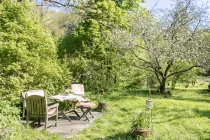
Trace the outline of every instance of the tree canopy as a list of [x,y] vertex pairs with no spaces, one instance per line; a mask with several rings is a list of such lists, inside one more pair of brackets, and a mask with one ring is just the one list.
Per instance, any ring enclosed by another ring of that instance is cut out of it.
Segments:
[[0,79],[1,87],[0,92],[2,97],[12,100],[12,98],[17,98],[22,91],[37,88],[43,88],[49,91],[53,92],[59,89],[59,85],[62,85],[63,81],[64,71],[58,61],[57,56],[57,50],[53,39],[50,33],[41,26],[39,22],[39,18],[37,14],[35,14],[36,9],[34,5],[26,2],[22,3],[18,3],[14,1],[12,4],[9,0],[4,0],[0,5],[0,11],[1,15],[0,22],[0,30],[1,34],[0,39],[0,54],[1,56],[0,61],[1,69],[0,67],[1,75]]
[[[40,0],[42,1],[37,1],[38,6],[39,5],[46,6],[53,6],[66,8],[70,8],[74,7],[77,8],[81,9],[80,8],[84,9],[85,7],[88,8],[88,6],[86,6],[82,5],[88,1],[82,0]],[[130,10],[136,8],[138,8],[139,7],[139,3],[145,2],[145,0],[112,0],[118,7],[126,10]],[[97,3],[98,2],[103,2],[103,0],[90,0],[89,2]],[[45,2],[44,4],[42,3]]]
[[[126,43],[121,43],[121,45],[131,49],[133,45],[132,52],[135,57],[133,64],[137,67],[149,70],[155,74],[158,81],[160,85],[160,92],[165,94],[165,85],[168,78],[174,75],[188,71],[195,67],[201,67],[205,65],[207,56],[208,48],[203,38],[204,33],[208,31],[206,23],[208,20],[206,9],[205,7],[201,7],[194,1],[177,1],[174,7],[168,11],[164,11],[159,19],[153,17],[147,16],[143,13],[138,14],[131,13],[132,19],[132,27],[131,32],[125,35],[125,31],[119,31],[117,33],[127,37]],[[175,67],[181,68],[175,70]]]
[[[80,81],[86,77],[87,83],[85,84],[90,84],[94,82],[98,81],[98,88],[107,88],[111,86],[114,82],[116,78],[116,70],[118,66],[114,65],[118,63],[117,59],[117,55],[116,47],[112,46],[111,38],[111,29],[118,27],[127,29],[129,25],[127,21],[127,11],[122,9],[116,5],[116,3],[111,0],[106,0],[102,1],[89,1],[83,6],[90,7],[79,11],[81,16],[81,21],[74,32],[69,33],[67,40],[70,42],[65,45],[61,43],[59,50],[61,50],[61,56],[65,56],[65,52],[69,56],[71,60],[75,60],[71,64],[71,68],[75,68],[74,70],[72,69],[74,77]],[[78,69],[77,63],[81,68]],[[91,78],[87,78],[91,76]],[[62,42],[65,43],[65,41]]]

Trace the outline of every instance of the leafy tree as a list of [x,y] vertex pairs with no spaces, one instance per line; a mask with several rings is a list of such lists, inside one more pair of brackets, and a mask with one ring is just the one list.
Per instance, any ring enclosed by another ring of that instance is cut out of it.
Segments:
[[[86,82],[90,85],[98,80],[98,87],[96,83],[94,84],[96,85],[91,87],[103,88],[107,88],[116,83],[117,71],[119,69],[118,65],[119,61],[117,61],[117,49],[111,45],[111,29],[118,26],[125,29],[128,25],[126,20],[127,12],[121,9],[111,0],[104,0],[102,1],[88,1],[84,6],[90,8],[85,8],[84,10],[80,10],[81,14],[81,18],[82,20],[79,24],[77,29],[75,33],[70,33],[67,38],[68,44],[64,39],[60,46],[60,50],[61,56],[65,56],[65,52],[69,58],[70,56],[72,62],[70,66],[76,80],[80,82]],[[78,72],[78,66],[81,66],[80,70]]]
[[60,40],[65,34],[73,31],[76,29],[76,25],[77,26],[80,19],[80,16],[76,13],[71,12],[57,11],[53,10],[48,7],[46,7],[38,6],[37,9],[38,9],[36,12],[38,11],[40,17],[40,21],[43,26],[48,29],[56,40]]
[[[175,89],[177,82],[178,82],[188,85],[195,86],[197,78],[198,78],[198,74],[202,72],[200,71],[203,70],[199,68],[195,68],[191,70],[184,73],[179,73],[172,76],[167,80],[171,81],[171,88],[174,89]],[[180,65],[176,67],[174,65],[173,70],[174,71],[179,71],[177,70],[182,69],[186,67],[184,66]],[[182,64],[185,65],[190,65],[188,64],[184,63],[186,64]]]
[[[66,8],[70,8],[74,7],[79,9],[88,8],[88,6],[84,6],[83,4],[87,1],[83,0],[41,0],[42,1],[37,1],[38,5],[44,4],[43,3],[43,1],[45,1],[45,7],[46,5],[48,6],[52,6]],[[145,2],[145,0],[112,0],[117,6],[123,9],[130,10],[134,8],[138,8],[139,7],[139,3],[141,2]],[[101,2],[104,0],[90,0],[90,2]]]
[[59,91],[66,82],[69,77],[69,73],[65,66],[60,64],[57,58],[57,50],[52,37],[50,33],[41,26],[39,21],[40,21],[38,16],[34,11],[35,9],[33,4],[26,2],[19,3],[15,1],[11,2],[10,0],[4,0],[0,5],[0,12],[1,16],[0,21],[0,30],[1,34],[0,39],[0,80],[0,96],[5,100],[10,101],[14,104],[19,103],[19,97],[21,92],[32,89],[41,88],[51,93],[55,93]]
[[[132,63],[137,67],[145,69],[155,74],[157,79],[159,83],[159,89],[161,93],[165,93],[165,89],[167,80],[171,77],[178,74],[186,72],[196,67],[200,67],[206,63],[207,54],[207,50],[208,46],[206,46],[204,41],[202,37],[205,32],[208,31],[206,24],[209,18],[206,18],[207,14],[204,7],[200,7],[196,2],[191,0],[187,1],[182,1],[178,0],[172,9],[160,14],[162,16],[157,19],[153,17],[145,16],[145,13],[141,14],[137,13],[136,16],[132,16],[133,20],[132,23],[133,27],[130,35],[129,33],[125,34],[125,31],[117,31],[116,33],[120,36],[127,36],[123,39],[128,39],[124,42],[121,42],[120,44],[130,49],[133,53],[136,59]],[[175,69],[175,67],[179,67],[182,69]]]
[[[205,51],[208,53],[207,56],[207,62],[205,66],[204,67],[206,71],[206,75],[205,73],[204,75],[210,76],[210,47]],[[210,46],[210,34],[209,33],[205,33],[203,36],[204,41],[206,44],[206,46]]]
[[128,10],[132,10],[134,8],[139,8],[139,4],[145,2],[145,0],[114,0],[118,6],[124,9]]
[[[118,64],[120,64],[119,60],[116,56],[117,52],[117,48],[112,46],[110,41],[111,41],[110,35],[111,33],[111,29],[117,26],[125,28],[124,27],[128,26],[126,19],[126,15],[129,10],[139,7],[139,3],[144,1],[142,0],[134,0],[130,1],[126,0],[119,1],[111,0],[93,0],[85,2],[86,1],[60,1],[57,0],[53,1],[49,1],[48,5],[55,6],[68,7],[75,7],[70,11],[79,11],[81,15],[82,22],[78,26],[76,33],[71,30],[63,40],[59,46],[59,54],[60,58],[68,58],[67,62],[70,61],[69,67],[73,73],[72,72],[75,81],[82,82],[88,81],[88,84],[94,83],[96,81],[100,81],[98,87],[108,88],[110,85],[114,85],[120,78],[117,76],[120,70]],[[102,85],[100,84],[105,83]]]

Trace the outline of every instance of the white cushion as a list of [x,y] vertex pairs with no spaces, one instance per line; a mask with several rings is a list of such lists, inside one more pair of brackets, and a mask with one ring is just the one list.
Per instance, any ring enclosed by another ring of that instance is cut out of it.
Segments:
[[31,90],[26,92],[26,97],[34,95],[38,95],[44,97],[45,95],[44,90]]
[[75,94],[82,95],[86,94],[84,92],[84,85],[82,84],[72,84],[71,86],[72,92]]

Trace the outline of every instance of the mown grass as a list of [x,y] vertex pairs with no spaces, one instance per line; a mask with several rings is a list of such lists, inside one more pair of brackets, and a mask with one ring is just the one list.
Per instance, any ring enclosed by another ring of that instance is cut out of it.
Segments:
[[[180,89],[172,91],[172,96],[165,98],[157,94],[153,94],[152,97],[154,104],[154,108],[152,112],[152,123],[152,127],[153,139],[160,140],[210,140],[210,92],[206,89]],[[112,93],[106,97],[108,105],[108,109],[104,111],[102,116],[98,119],[95,122],[92,126],[84,130],[81,134],[76,136],[71,139],[76,140],[91,140],[102,139],[107,140],[111,139],[116,140],[126,140],[133,139],[130,133],[130,130],[132,118],[136,116],[138,112],[145,111],[145,103],[148,98],[148,92],[143,90],[138,90],[133,89],[122,92],[118,92]],[[147,111],[148,116],[150,112]]]

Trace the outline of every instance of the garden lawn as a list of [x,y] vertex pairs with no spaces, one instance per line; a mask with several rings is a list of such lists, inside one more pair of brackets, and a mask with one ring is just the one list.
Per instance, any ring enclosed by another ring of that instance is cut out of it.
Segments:
[[[210,91],[202,89],[189,89],[187,90],[182,89],[172,91],[173,95],[167,98],[164,98],[160,95],[151,95],[154,103],[154,108],[152,112],[152,123],[152,127],[153,139],[164,140],[210,140]],[[81,134],[76,136],[71,139],[75,140],[79,139],[82,140],[106,139],[123,140],[127,140],[132,139],[130,134],[131,122],[133,118],[139,113],[137,112],[145,111],[145,103],[148,98],[148,92],[141,90],[136,90],[132,89],[124,92],[112,93],[106,96],[106,98],[108,105],[108,109],[104,111],[102,116],[98,119],[95,122],[92,126],[84,130]],[[145,112],[149,115],[150,112]]]

